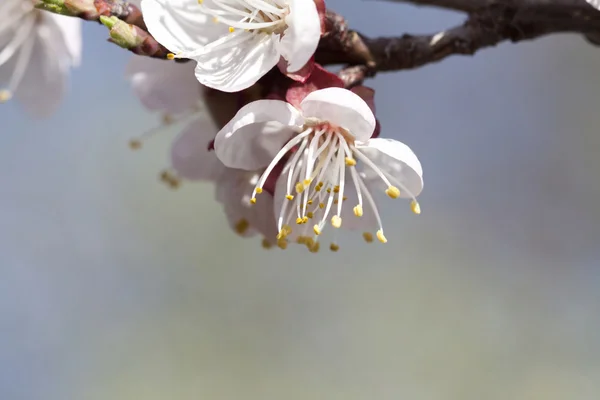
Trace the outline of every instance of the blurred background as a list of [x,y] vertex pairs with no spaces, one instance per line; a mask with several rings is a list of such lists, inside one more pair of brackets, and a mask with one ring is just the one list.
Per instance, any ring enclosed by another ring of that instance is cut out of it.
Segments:
[[[158,174],[166,165],[171,134],[160,135],[135,153],[128,148],[129,139],[158,124],[157,117],[145,112],[125,82],[124,67],[132,55],[106,42],[106,28],[90,23],[84,24],[84,65],[73,73],[71,91],[58,113],[48,120],[32,120],[14,102],[0,107],[0,394],[2,400],[238,399],[583,400],[600,399],[600,112],[599,50],[577,36],[553,36],[530,43],[506,44],[471,57],[456,57],[413,71],[382,74],[368,83],[377,90],[376,101],[384,135],[410,144],[422,161],[426,185],[420,199],[423,213],[417,218],[405,203],[385,202],[387,245],[365,245],[361,238],[345,235],[338,253],[309,254],[304,248],[262,250],[259,239],[240,239],[230,230],[210,185],[187,183],[174,192],[158,181]],[[384,2],[328,0],[328,6],[346,16],[352,27],[372,36],[435,32],[462,22],[460,14]]]

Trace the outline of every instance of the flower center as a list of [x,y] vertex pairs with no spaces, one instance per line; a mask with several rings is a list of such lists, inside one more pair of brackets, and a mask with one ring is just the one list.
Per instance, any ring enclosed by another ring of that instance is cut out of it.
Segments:
[[16,56],[16,60],[13,69],[9,76],[8,86],[4,88],[0,88],[0,103],[10,100],[14,92],[21,83],[30,60],[35,42],[35,37],[32,33],[38,19],[39,11],[35,10],[31,2],[20,0],[5,0],[6,2],[0,4],[0,38],[8,32],[10,39],[0,49],[0,68]]
[[[291,235],[294,222],[299,230],[296,241],[306,245],[312,251],[317,251],[319,247],[319,238],[329,221],[334,228],[342,227],[342,212],[344,203],[349,198],[344,195],[349,185],[353,186],[357,203],[353,205],[352,214],[358,218],[363,217],[364,211],[370,211],[375,218],[377,225],[376,237],[383,243],[387,242],[383,232],[382,222],[374,198],[365,182],[365,175],[357,170],[356,165],[361,162],[361,167],[371,169],[387,186],[385,193],[394,200],[400,196],[400,188],[413,199],[413,212],[418,213],[418,205],[414,197],[403,184],[379,167],[356,147],[353,135],[344,129],[326,122],[318,121],[311,121],[304,126],[304,130],[288,142],[275,157],[258,181],[250,200],[254,204],[257,200],[255,196],[263,192],[263,185],[276,164],[287,154],[295,150],[286,164],[287,176],[286,192],[283,198],[274,200],[283,202],[278,218],[278,243],[282,248],[287,246],[287,238]],[[373,241],[373,234],[366,232],[363,236],[367,242]],[[339,247],[334,239],[330,249],[336,252]]]
[[238,29],[254,32],[258,32],[270,34],[275,33],[282,34],[287,27],[285,22],[285,18],[289,12],[289,8],[284,0],[197,0],[201,6],[203,11],[212,16],[215,22],[227,24],[231,33]]

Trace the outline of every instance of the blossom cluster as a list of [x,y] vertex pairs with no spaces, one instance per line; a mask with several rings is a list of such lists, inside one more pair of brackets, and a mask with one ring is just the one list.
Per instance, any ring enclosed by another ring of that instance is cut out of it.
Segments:
[[[126,71],[133,89],[145,107],[163,115],[163,125],[181,124],[182,129],[172,143],[170,165],[160,176],[163,181],[174,189],[184,180],[213,182],[216,200],[221,203],[232,228],[242,236],[261,235],[264,246],[285,248],[292,243],[302,244],[312,252],[318,251],[323,237],[329,237],[331,251],[339,250],[338,233],[341,229],[360,230],[366,242],[387,242],[377,196],[384,195],[392,199],[408,198],[413,213],[420,214],[420,207],[416,199],[423,187],[422,167],[414,152],[402,142],[380,137],[380,123],[375,119],[374,90],[364,86],[346,87],[339,77],[315,62],[315,53],[326,30],[324,0],[139,0],[131,2],[141,8],[145,24],[151,36],[169,51],[169,61],[135,56]],[[77,19],[58,20],[62,17],[38,12],[32,5],[37,0],[5,0],[0,6],[0,18],[9,11],[14,14],[0,25],[0,85],[8,75],[7,88],[0,91],[0,100],[8,100],[13,94],[27,96],[29,83],[49,74],[27,77],[30,69],[55,67],[59,76],[65,77],[67,71],[78,63],[81,41]],[[130,143],[133,149],[142,147],[143,135]],[[63,35],[52,40],[52,46],[42,45],[52,35]],[[51,82],[63,85],[64,80]]]

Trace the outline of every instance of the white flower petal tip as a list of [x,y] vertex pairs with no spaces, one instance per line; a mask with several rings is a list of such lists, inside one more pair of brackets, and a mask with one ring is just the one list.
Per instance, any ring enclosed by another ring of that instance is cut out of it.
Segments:
[[356,94],[348,90],[341,88],[334,87],[315,91],[307,95],[301,103],[301,107],[303,115],[332,123],[345,129],[352,134],[357,141],[365,141],[369,139],[375,128],[376,124],[376,119],[367,103]]
[[316,51],[321,35],[321,22],[317,7],[313,0],[289,0],[289,6],[290,12],[285,19],[287,27],[279,44],[279,48],[281,55],[288,61],[287,71],[291,73],[296,72],[303,68],[311,58]]
[[292,72],[299,70],[309,61],[316,49],[320,36],[320,18],[313,0],[169,0],[142,0],[142,9],[145,21],[151,34],[178,57],[194,59],[197,63],[196,76],[201,83],[209,87],[226,92],[235,92],[248,88],[275,66],[282,56],[288,61],[288,69]]
[[79,65],[81,54],[81,20],[53,14],[35,9],[32,2],[20,0],[3,0],[1,5],[0,20],[0,104],[15,97],[27,111],[38,117],[47,117],[55,111],[66,88],[66,83],[70,70]]
[[[278,177],[274,193],[274,206],[277,223],[277,243],[281,249],[294,242],[305,244],[312,253],[319,250],[320,239],[330,225],[333,233],[332,250],[336,251],[340,248],[335,236],[340,228],[363,231],[365,240],[371,243],[375,238],[382,243],[387,243],[382,224],[382,218],[375,200],[375,191],[393,198],[411,198],[411,209],[416,214],[420,214],[420,207],[416,200],[423,187],[422,170],[420,162],[410,148],[400,142],[386,139],[372,139],[362,143],[357,138],[371,133],[374,125],[374,117],[365,102],[345,89],[334,91],[326,88],[326,94],[317,92],[302,109],[303,127],[294,134],[271,159],[264,172],[257,180],[249,199],[249,204],[257,204],[268,179],[278,166],[284,165]],[[254,126],[257,119],[255,113],[260,109],[266,110],[267,103],[260,101],[247,105],[226,128],[217,135],[217,154],[226,164],[253,156],[257,150],[255,141],[266,134],[261,131],[257,134],[245,129]],[[297,128],[289,121],[287,127],[283,121],[288,120],[297,123],[299,118],[289,118],[280,102],[273,102],[272,113],[264,112],[259,119],[264,124],[269,115],[283,115],[278,119],[271,117],[271,122],[278,124],[282,136],[288,137],[290,128]],[[239,136],[238,142],[225,143],[235,136]],[[318,102],[328,109],[324,113]],[[357,136],[353,128],[362,130]],[[265,144],[258,142],[263,149]]]
[[226,167],[248,170],[257,170],[266,166],[302,125],[303,119],[299,111],[286,102],[275,100],[260,100],[248,104],[240,109],[234,118],[224,127],[218,133],[215,139],[215,151],[217,156]]

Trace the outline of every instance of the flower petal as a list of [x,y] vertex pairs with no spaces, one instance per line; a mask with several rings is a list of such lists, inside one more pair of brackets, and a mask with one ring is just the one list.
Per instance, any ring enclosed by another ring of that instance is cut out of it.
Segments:
[[342,127],[350,132],[354,136],[357,141],[367,141],[371,136],[375,128],[376,124],[375,118],[367,103],[354,93],[348,90],[341,88],[332,87],[316,91],[307,95],[301,104],[302,113],[306,118],[311,117],[330,122]]
[[255,170],[266,167],[283,146],[300,128],[303,123],[302,117],[298,111],[288,103],[276,100],[258,100],[243,107],[227,125],[220,130],[215,139],[215,151],[217,156],[227,167],[248,170]]
[[[357,145],[356,147],[382,170],[388,175],[392,177],[392,184],[401,184],[412,193],[415,197],[419,195],[423,188],[423,173],[421,164],[414,152],[405,144],[396,140],[376,138],[370,140],[363,145]],[[382,186],[381,191],[385,190],[385,185],[375,172],[368,167],[364,167],[363,171],[366,183]],[[400,188],[401,193],[401,197],[410,198],[411,196]]]
[[276,242],[277,229],[273,214],[273,197],[266,193],[260,196],[256,204],[252,205],[250,199],[253,189],[260,175],[257,171],[249,172],[231,169],[228,168],[217,183],[217,198],[223,203],[224,209],[231,227],[239,234],[243,236],[251,236],[258,232],[264,237],[272,243]]
[[77,18],[66,17],[58,14],[44,13],[44,17],[53,20],[62,35],[67,52],[70,57],[70,66],[75,67],[80,65],[82,49],[82,43],[81,20]]
[[198,104],[201,98],[202,87],[195,78],[193,73],[194,67],[193,63],[178,63],[144,57],[134,56],[127,65],[126,74],[131,80],[133,90],[145,107],[152,111],[161,111],[171,113],[179,113],[187,111]]
[[225,168],[223,164],[217,158],[213,151],[209,151],[210,142],[214,139],[216,128],[213,122],[206,117],[193,120],[177,137],[173,142],[171,149],[171,159],[172,167],[176,170],[178,175],[184,178],[192,180],[215,180],[220,176]]
[[344,85],[343,81],[336,75],[330,72],[318,64],[314,64],[313,70],[308,78],[304,83],[296,82],[292,83],[288,89],[285,95],[288,102],[298,108],[301,108],[301,103],[308,94],[321,89],[332,87],[338,87],[342,88]]
[[[67,88],[67,81],[71,63],[70,57],[66,57],[68,50],[62,31],[58,27],[56,19],[44,17],[40,20],[33,37],[29,39],[34,41],[30,58],[22,79],[15,92],[15,97],[27,111],[37,117],[44,118],[49,116],[56,111]],[[3,67],[12,68],[6,63]],[[14,61],[19,57],[13,57]]]
[[314,1],[300,0],[289,0],[290,13],[285,18],[287,27],[278,45],[279,51],[288,62],[287,72],[294,72],[298,71],[311,59],[317,48],[321,35],[321,20]]
[[239,31],[222,38],[218,42],[212,43],[201,51],[189,55],[198,63],[196,67],[196,77],[200,83],[212,88],[226,92],[236,92],[247,88],[254,84],[277,64],[280,57],[277,47],[277,35],[257,34],[243,31]]
[[227,27],[223,24],[213,24],[209,17],[201,8],[196,0],[142,0],[141,7],[148,30],[156,40],[172,52],[177,53],[197,50],[208,43],[227,33]]

